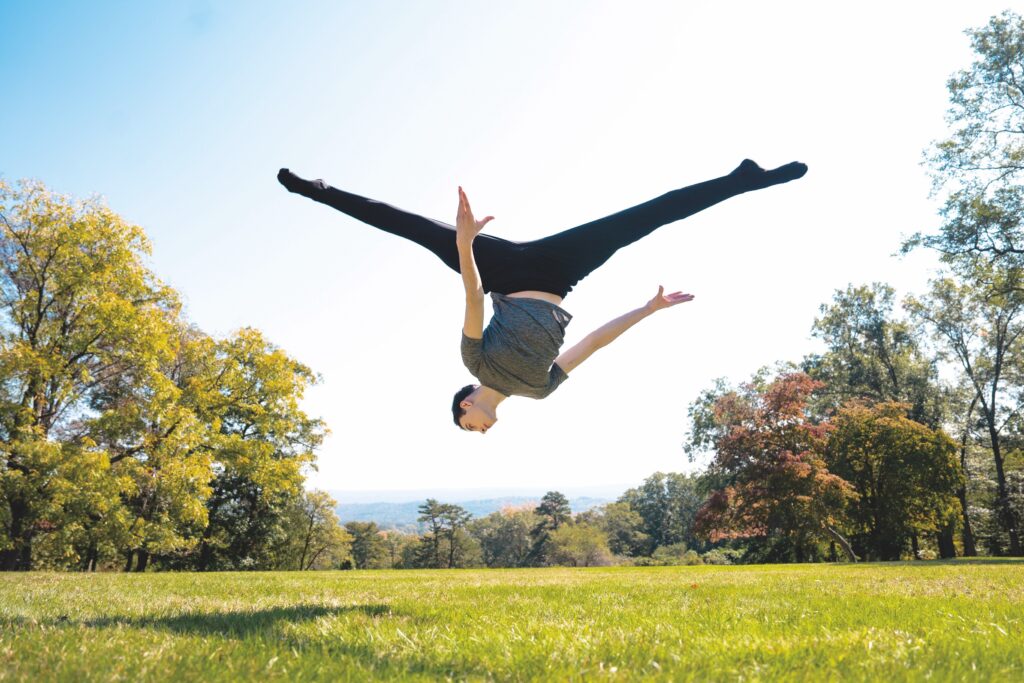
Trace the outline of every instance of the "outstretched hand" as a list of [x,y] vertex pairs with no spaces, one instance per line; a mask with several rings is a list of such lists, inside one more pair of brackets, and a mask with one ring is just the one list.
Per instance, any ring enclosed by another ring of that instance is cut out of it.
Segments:
[[459,204],[456,223],[456,237],[458,241],[469,243],[479,234],[487,223],[495,218],[492,216],[488,216],[479,221],[475,220],[467,197],[460,185],[458,189],[459,197]]
[[646,307],[653,312],[693,300],[695,295],[676,292],[666,295],[664,293],[664,287],[659,285],[658,293],[646,304]]

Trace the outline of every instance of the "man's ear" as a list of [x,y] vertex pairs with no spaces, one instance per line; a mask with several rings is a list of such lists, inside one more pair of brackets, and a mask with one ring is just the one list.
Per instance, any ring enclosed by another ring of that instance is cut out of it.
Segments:
[[460,407],[464,409],[472,408],[473,404],[470,400],[463,399],[460,403]]

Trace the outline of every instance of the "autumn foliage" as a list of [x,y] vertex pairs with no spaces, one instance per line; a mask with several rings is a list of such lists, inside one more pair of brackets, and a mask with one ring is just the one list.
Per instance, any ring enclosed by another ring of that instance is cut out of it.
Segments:
[[832,536],[830,530],[843,521],[848,504],[858,496],[849,483],[829,471],[823,458],[832,426],[809,418],[807,408],[810,394],[822,385],[802,372],[781,375],[763,388],[751,383],[721,396],[713,404],[714,432],[711,438],[716,453],[710,469],[726,485],[712,493],[697,515],[696,530],[712,540],[778,535],[788,536],[799,545]]

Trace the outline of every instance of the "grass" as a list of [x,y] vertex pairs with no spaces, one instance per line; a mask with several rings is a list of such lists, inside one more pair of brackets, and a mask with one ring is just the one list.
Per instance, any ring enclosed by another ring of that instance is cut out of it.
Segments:
[[963,560],[947,562],[772,566],[276,573],[8,574],[0,576],[0,681],[19,680],[329,681],[406,680],[854,680],[1024,680],[1024,560]]

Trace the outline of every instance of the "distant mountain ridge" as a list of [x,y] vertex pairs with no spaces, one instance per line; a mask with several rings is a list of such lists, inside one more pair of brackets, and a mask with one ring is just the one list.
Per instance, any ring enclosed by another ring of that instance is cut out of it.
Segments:
[[[348,503],[338,504],[335,509],[342,524],[353,521],[364,522],[375,522],[383,529],[394,529],[406,531],[419,531],[418,508],[426,501],[424,499],[410,502]],[[474,518],[482,517],[508,507],[534,507],[539,504],[541,496],[504,496],[500,497],[456,502],[462,507],[471,513]],[[587,496],[581,496],[568,499],[573,513],[581,512],[606,503],[613,502],[613,499]]]

